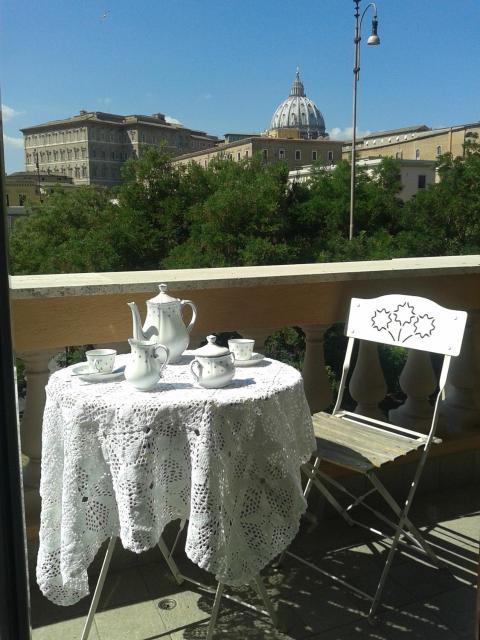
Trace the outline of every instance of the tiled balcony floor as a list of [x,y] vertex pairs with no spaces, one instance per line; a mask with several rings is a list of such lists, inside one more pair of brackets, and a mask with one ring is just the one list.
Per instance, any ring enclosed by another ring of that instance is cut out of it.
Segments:
[[[225,637],[231,640],[300,640],[306,638],[314,640],[446,640],[471,639],[473,635],[475,588],[480,528],[480,485],[421,496],[416,503],[413,515],[441,557],[449,563],[450,570],[438,570],[408,553],[397,553],[387,586],[384,604],[375,627],[366,621],[367,601],[334,585],[331,580],[287,558],[280,568],[269,567],[263,574],[269,593],[277,608],[284,631],[274,629],[269,620],[223,600],[215,638]],[[148,554],[149,564],[140,556],[128,567],[111,571],[107,579],[97,615],[90,636],[91,640],[199,640],[204,638],[214,597],[186,586],[179,588],[169,575],[159,553],[153,551]],[[292,549],[298,554],[313,560],[323,568],[347,579],[363,590],[373,592],[385,554],[386,546],[356,527],[352,528],[335,518],[313,525],[306,522]],[[88,599],[71,608],[57,607],[48,602],[33,585],[32,591],[33,640],[76,640],[80,637],[89,603]],[[201,573],[179,553],[177,560],[182,570],[198,579]],[[247,588],[235,592],[250,602],[257,601],[254,593]],[[204,582],[210,579],[202,572],[201,577]]]

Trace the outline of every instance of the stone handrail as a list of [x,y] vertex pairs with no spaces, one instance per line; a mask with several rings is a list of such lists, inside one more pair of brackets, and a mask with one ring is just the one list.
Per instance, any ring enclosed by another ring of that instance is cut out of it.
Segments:
[[[444,415],[453,424],[468,427],[477,426],[479,414],[480,344],[479,319],[480,299],[480,255],[319,264],[136,272],[70,274],[11,277],[11,299],[13,342],[17,355],[24,361],[27,380],[26,406],[22,426],[22,449],[30,461],[25,470],[25,485],[36,490],[39,480],[41,449],[41,424],[44,400],[44,387],[49,375],[48,363],[51,357],[66,346],[124,342],[131,334],[131,315],[126,303],[134,299],[144,315],[146,300],[156,294],[158,282],[166,282],[173,296],[194,300],[198,308],[198,318],[193,335],[193,344],[210,332],[235,331],[255,338],[260,351],[269,333],[286,326],[300,326],[306,335],[306,351],[303,372],[306,392],[312,412],[328,407],[333,397],[324,364],[323,341],[325,331],[335,322],[345,320],[351,297],[371,297],[394,292],[428,297],[447,307],[468,310],[470,322],[461,356],[455,361],[444,407]],[[424,420],[423,411],[430,391],[429,360],[422,360],[414,352],[402,376],[402,387],[408,396],[404,407],[397,410],[396,420],[421,427]],[[360,406],[376,415],[384,388],[381,368],[375,364],[374,354],[366,350],[358,359],[351,385],[352,395]],[[38,511],[38,507],[27,504],[28,509]]]

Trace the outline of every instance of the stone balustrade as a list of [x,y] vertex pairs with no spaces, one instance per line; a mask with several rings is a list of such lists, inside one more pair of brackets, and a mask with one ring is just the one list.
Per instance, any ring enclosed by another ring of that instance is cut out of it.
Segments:
[[[41,454],[41,424],[50,359],[67,345],[124,343],[131,334],[131,315],[126,303],[134,299],[144,313],[146,300],[156,293],[156,283],[165,282],[174,296],[193,300],[198,308],[198,318],[192,337],[192,346],[196,346],[203,337],[212,332],[235,331],[256,339],[256,350],[261,351],[266,339],[274,330],[289,326],[301,327],[307,343],[303,371],[306,394],[313,413],[326,408],[332,403],[332,392],[324,361],[324,335],[331,324],[345,320],[351,297],[371,297],[391,293],[401,293],[424,296],[450,308],[464,309],[469,312],[469,323],[461,355],[455,360],[442,407],[442,425],[445,430],[458,433],[480,427],[480,256],[453,257],[405,259],[366,262],[209,269],[30,276],[11,277],[11,300],[14,349],[24,363],[27,386],[26,405],[21,427],[22,449],[29,461],[25,468],[27,507],[34,519],[38,516],[38,488]],[[430,358],[426,355],[411,350],[401,378],[401,386],[407,397],[405,403],[395,411],[395,419],[406,426],[424,429],[429,397],[436,385]],[[380,416],[379,403],[385,397],[386,388],[375,345],[370,343],[360,349],[350,382],[350,393],[362,411],[369,415]]]

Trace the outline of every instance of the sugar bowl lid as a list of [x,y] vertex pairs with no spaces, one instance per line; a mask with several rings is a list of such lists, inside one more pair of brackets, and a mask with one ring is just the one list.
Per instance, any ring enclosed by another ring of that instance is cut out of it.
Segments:
[[229,349],[225,347],[215,344],[216,340],[216,335],[208,335],[207,338],[207,344],[201,347],[195,351],[195,356],[206,357],[217,357],[227,355],[231,353]]
[[158,284],[160,292],[154,297],[147,301],[154,304],[162,304],[175,302],[179,302],[179,300],[168,295],[167,292],[168,287],[167,284]]

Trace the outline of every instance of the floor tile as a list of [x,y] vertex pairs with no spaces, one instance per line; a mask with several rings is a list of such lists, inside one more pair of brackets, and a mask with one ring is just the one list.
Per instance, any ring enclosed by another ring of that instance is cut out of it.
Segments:
[[461,636],[473,637],[475,613],[475,607],[476,589],[468,586],[462,586],[461,588],[451,591],[445,593],[430,599],[425,604],[425,606],[432,609],[437,617]]
[[[80,640],[85,622],[85,617],[79,617],[40,627],[32,630],[32,640]],[[89,636],[89,640],[100,640],[100,637],[97,632],[96,626],[94,621]]]
[[99,604],[99,611],[113,608],[128,604],[147,601],[150,597],[139,569],[135,568],[129,568],[122,571],[116,571],[108,574],[102,591],[102,595]]
[[161,618],[157,613],[155,605],[152,601],[139,603],[125,606],[100,612],[95,616],[95,621],[100,640],[155,640],[160,637],[163,640],[170,640],[170,637],[166,630]]

